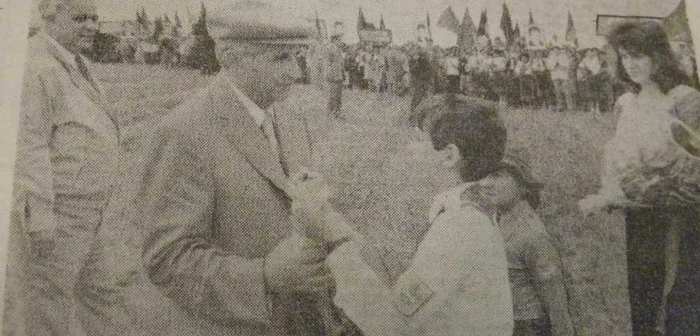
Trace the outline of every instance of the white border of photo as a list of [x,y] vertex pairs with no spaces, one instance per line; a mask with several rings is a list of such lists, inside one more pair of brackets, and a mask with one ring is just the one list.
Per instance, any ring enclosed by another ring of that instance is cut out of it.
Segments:
[[0,274],[0,292],[3,298],[0,302],[0,316],[3,316],[4,306],[5,270],[9,233],[9,223],[12,195],[13,170],[15,158],[15,147],[21,89],[21,81],[23,75],[28,26],[32,1],[22,0],[0,0],[3,8],[2,19],[0,23],[0,60],[2,64],[0,68],[0,113],[1,117],[0,126],[0,230],[0,265],[3,265]]

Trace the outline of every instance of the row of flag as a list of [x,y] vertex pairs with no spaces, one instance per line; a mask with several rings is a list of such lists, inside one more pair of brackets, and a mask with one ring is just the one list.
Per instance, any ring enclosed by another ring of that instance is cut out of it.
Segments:
[[[486,9],[482,10],[478,27],[474,23],[468,8],[466,9],[461,22],[461,23],[450,6],[443,11],[438,20],[437,26],[445,29],[455,34],[457,37],[456,45],[462,49],[471,49],[475,47],[481,36],[489,37],[488,24],[488,18]],[[504,2],[500,25],[500,27],[503,32],[505,47],[508,48],[521,41],[522,34],[519,24],[513,24],[509,9]],[[578,41],[571,13],[568,13],[568,18],[567,27],[565,35],[565,41],[573,45],[578,45]],[[528,39],[529,41],[533,32],[541,32],[540,28],[536,25],[531,11],[529,15]],[[430,19],[428,14],[427,21],[428,28],[430,31]],[[532,43],[539,43],[535,41]]]
[[[367,21],[364,16],[364,14],[361,8],[358,9],[357,30],[371,30],[378,29],[372,23]],[[380,18],[379,30],[386,30],[386,26],[385,24],[383,15],[381,15]]]
[[[578,48],[579,42],[571,12],[567,16],[567,23],[564,38],[560,40],[555,33],[550,41],[544,41],[543,32],[534,19],[532,11],[529,12],[528,26],[521,29],[520,25],[512,20],[508,6],[504,1],[499,26],[503,33],[504,40],[497,36],[492,42],[489,32],[488,17],[486,8],[481,13],[478,27],[473,21],[469,8],[466,8],[462,20],[459,20],[451,7],[447,7],[440,15],[435,27],[431,27],[431,19],[428,13],[424,24],[419,24],[418,29],[423,28],[427,39],[431,40],[443,31],[449,32],[453,39],[445,46],[456,46],[463,50],[475,50],[481,48],[483,42],[500,44],[501,48],[507,49],[524,47],[528,48],[539,49],[551,44],[556,45],[569,45]],[[685,5],[685,0],[681,0],[679,6],[663,22],[666,29],[673,40],[691,41]],[[381,17],[378,28],[372,23],[367,20],[361,8],[358,8],[357,30],[386,30],[383,14]],[[318,15],[316,21],[318,31],[321,31]]]

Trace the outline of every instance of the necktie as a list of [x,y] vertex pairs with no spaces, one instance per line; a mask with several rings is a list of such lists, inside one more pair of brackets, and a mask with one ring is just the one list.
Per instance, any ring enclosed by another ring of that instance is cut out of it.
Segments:
[[80,55],[75,55],[75,61],[78,68],[81,73],[86,80],[92,85],[95,90],[99,90],[97,84],[91,76],[85,63]]
[[274,125],[270,117],[266,117],[260,126],[263,133],[269,142],[270,143],[270,147],[278,160],[281,162],[281,154],[279,148],[279,146],[275,132]]

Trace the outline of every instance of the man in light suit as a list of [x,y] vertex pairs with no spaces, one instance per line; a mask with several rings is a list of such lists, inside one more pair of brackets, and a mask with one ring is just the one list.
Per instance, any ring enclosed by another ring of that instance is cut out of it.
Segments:
[[11,238],[16,247],[18,241],[27,240],[29,247],[27,253],[17,253],[17,259],[10,260],[11,267],[27,267],[23,284],[8,283],[8,287],[26,286],[25,296],[20,300],[26,304],[24,317],[13,317],[16,333],[30,335],[81,335],[82,329],[77,321],[80,305],[75,302],[83,286],[80,275],[92,246],[106,205],[110,196],[119,153],[118,128],[102,107],[101,90],[90,70],[88,61],[79,55],[80,51],[91,47],[97,27],[95,0],[40,0],[38,6],[45,28],[29,39],[18,136],[13,215],[16,235]]
[[[291,218],[291,200],[287,193],[287,177],[309,161],[310,150],[302,119],[283,110],[275,115],[260,108],[232,83],[236,80],[228,71],[223,71],[207,88],[177,108],[159,124],[136,155],[128,176],[113,198],[106,221],[112,223],[127,220],[143,230],[143,239],[134,246],[143,247],[144,268],[151,282],[176,305],[169,313],[194,321],[198,326],[188,331],[171,329],[161,334],[244,335],[323,335],[325,326],[315,305],[317,293],[327,294],[334,282],[323,262],[327,254],[325,246],[318,245],[294,233]],[[163,300],[156,291],[143,291],[155,301]],[[285,92],[278,92],[268,92],[272,97]],[[144,314],[133,310],[130,314]]]

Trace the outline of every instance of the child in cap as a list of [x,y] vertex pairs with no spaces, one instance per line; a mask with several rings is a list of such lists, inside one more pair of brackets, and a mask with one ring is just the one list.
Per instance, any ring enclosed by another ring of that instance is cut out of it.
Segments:
[[524,148],[508,148],[498,169],[486,177],[472,184],[465,192],[465,198],[481,206],[484,211],[491,215],[500,230],[505,243],[508,263],[508,271],[513,298],[515,326],[513,335],[574,335],[574,330],[568,310],[568,302],[557,250],[552,244],[543,224],[536,210],[539,206],[541,185],[531,174],[527,152]]

